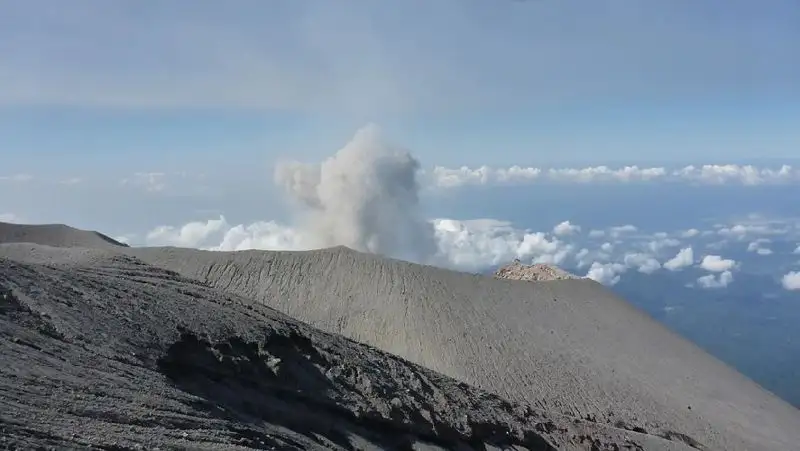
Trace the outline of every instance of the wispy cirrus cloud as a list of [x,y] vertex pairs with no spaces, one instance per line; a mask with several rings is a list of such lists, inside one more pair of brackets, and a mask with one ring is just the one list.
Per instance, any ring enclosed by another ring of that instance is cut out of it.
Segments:
[[148,192],[161,192],[167,187],[166,178],[167,174],[162,172],[136,172],[132,176],[122,179],[119,185],[137,187],[143,189]]
[[148,193],[160,193],[179,188],[185,187],[187,182],[193,182],[194,187],[202,187],[206,179],[205,173],[192,173],[184,171],[170,172],[154,171],[148,172],[137,172],[123,178],[119,181],[119,185],[123,187],[128,187],[142,190]]
[[[284,2],[277,5],[253,3],[246,13],[211,2],[196,5],[191,12],[158,3],[133,10],[125,3],[78,0],[62,5],[33,1],[0,5],[0,42],[7,43],[0,64],[0,105],[60,105],[123,108],[184,108],[199,107],[380,112],[418,110],[527,106],[534,97],[538,105],[553,106],[571,102],[590,104],[605,98],[696,96],[718,90],[738,92],[758,86],[791,86],[797,75],[795,27],[777,20],[772,23],[781,39],[773,33],[757,33],[762,23],[746,19],[764,12],[760,7],[739,1],[735,14],[724,15],[697,28],[694,7],[657,4],[647,8],[630,8],[607,1],[602,8],[576,8],[578,2],[432,2],[417,0],[402,2]],[[148,33],[137,37],[137,46],[129,46],[130,30],[146,29]],[[793,5],[768,10],[777,17],[791,15]],[[559,42],[559,52],[552,52],[552,42]],[[503,27],[487,25],[488,17]],[[519,55],[538,55],[532,60]],[[759,65],[751,64],[757,54]]]
[[17,183],[23,183],[32,181],[35,178],[31,175],[26,173],[17,173],[19,174],[4,175],[0,175],[0,182]]
[[80,177],[68,177],[70,178],[66,178],[59,181],[60,184],[69,186],[73,185],[77,185],[84,182],[84,178]]

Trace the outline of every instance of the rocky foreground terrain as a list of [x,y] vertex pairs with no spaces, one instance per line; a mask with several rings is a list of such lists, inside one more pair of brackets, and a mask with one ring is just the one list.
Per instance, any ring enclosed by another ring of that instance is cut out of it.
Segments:
[[465,274],[396,261],[339,248],[305,252],[210,252],[170,248],[126,248],[91,233],[76,237],[57,225],[58,235],[39,228],[35,240],[19,226],[0,224],[0,448],[107,449],[412,449],[645,450],[792,450],[800,443],[800,412],[666,329],[589,279],[531,283]]
[[28,258],[0,258],[0,346],[4,363],[1,367],[0,446],[22,449],[40,447],[89,447],[118,450],[164,448],[217,449],[483,449],[487,446],[537,450],[576,449],[686,449],[681,443],[632,431],[601,427],[589,421],[555,415],[510,402],[368,346],[319,331],[253,301],[217,290],[124,255],[27,245],[2,245],[2,252]]

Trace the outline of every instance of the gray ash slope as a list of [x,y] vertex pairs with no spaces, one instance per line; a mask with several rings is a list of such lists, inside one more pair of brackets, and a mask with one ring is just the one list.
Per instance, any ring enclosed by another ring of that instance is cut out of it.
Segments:
[[691,450],[681,435],[657,436],[557,415],[505,400],[376,349],[308,326],[255,301],[213,288],[115,251],[58,248],[29,244],[0,244],[0,426],[0,447],[6,449],[342,449],[466,449],[592,450],[649,449],[670,451]]
[[224,253],[172,248],[132,249],[128,252],[156,266],[167,268],[215,287],[255,299],[323,330],[363,342],[514,401],[530,403],[541,409],[610,424],[630,424],[657,435],[679,431],[711,449],[732,450],[796,450],[800,444],[800,411],[665,327],[594,281],[585,279],[530,282],[497,279],[397,261],[340,247],[306,252],[275,252],[251,251]]
[[[590,419],[603,430],[635,429],[652,441],[644,449],[688,443],[698,448],[730,450],[795,450],[800,442],[800,412],[690,343],[671,332],[591,280],[565,280],[531,283],[465,274],[382,258],[341,248],[304,252],[252,252],[222,253],[170,248],[115,248],[107,252],[130,257],[156,268],[173,271],[190,280],[280,311],[319,328],[384,350],[453,378],[461,380],[555,418]],[[5,254],[28,261],[50,262],[53,256],[34,245],[5,246]],[[70,249],[71,258],[85,259],[95,251]],[[657,436],[669,437],[672,441],[658,441]]]

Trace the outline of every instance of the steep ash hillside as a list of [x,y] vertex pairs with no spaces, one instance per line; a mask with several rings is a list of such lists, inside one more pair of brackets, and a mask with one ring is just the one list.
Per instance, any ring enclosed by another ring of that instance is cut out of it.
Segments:
[[556,415],[502,399],[370,347],[317,330],[251,300],[211,288],[122,254],[98,250],[54,248],[27,244],[0,244],[0,408],[0,447],[7,449],[103,449],[107,450],[160,449],[444,449],[613,450],[627,449],[690,450],[679,435],[660,437]]
[[681,433],[714,450],[787,450],[800,444],[800,412],[741,374],[669,330],[598,283],[584,278],[536,282],[497,279],[398,261],[339,247],[305,252],[248,251],[227,253],[171,248],[140,248],[127,251],[147,262],[258,301],[323,330],[363,342],[514,401],[531,404],[543,410],[609,424],[629,424],[655,434]]
[[[800,412],[731,368],[670,331],[599,284],[585,278],[530,282],[467,274],[360,253],[341,247],[302,252],[251,251],[227,253],[171,248],[56,249],[27,244],[9,244],[1,247],[6,258],[35,266],[54,287],[69,286],[61,278],[83,277],[78,293],[91,289],[97,296],[78,296],[72,302],[88,302],[92,309],[100,308],[94,299],[119,289],[148,292],[150,314],[121,323],[114,315],[96,312],[72,325],[82,333],[107,321],[116,326],[96,340],[97,347],[110,346],[116,333],[141,347],[131,352],[161,355],[181,338],[176,323],[200,337],[211,333],[210,346],[275,321],[296,321],[269,308],[323,330],[369,345],[529,408],[554,422],[566,436],[550,437],[559,449],[569,449],[583,433],[573,433],[568,424],[621,434],[638,432],[645,450],[674,446],[721,450],[790,450],[800,444]],[[452,418],[462,418],[463,408],[485,408],[482,400],[472,399],[464,404],[447,405]],[[141,266],[148,275],[108,275],[117,264]],[[184,283],[208,295],[185,297]],[[414,406],[412,410],[425,418],[438,409]],[[27,296],[34,300],[43,282],[31,283]],[[355,362],[360,371],[375,367],[369,358]],[[181,282],[166,282],[151,274],[166,274]],[[56,297],[40,310],[51,314]],[[261,312],[255,320],[241,310]],[[622,448],[624,437],[608,441]],[[115,309],[118,300],[100,309]],[[347,405],[345,395],[334,404]],[[203,361],[201,354],[191,361]]]

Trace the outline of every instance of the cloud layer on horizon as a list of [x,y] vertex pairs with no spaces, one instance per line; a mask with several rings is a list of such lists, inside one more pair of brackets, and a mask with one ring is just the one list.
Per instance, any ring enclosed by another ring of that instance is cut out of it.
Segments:
[[437,166],[427,175],[433,185],[439,188],[453,189],[465,186],[478,186],[512,184],[517,185],[537,183],[635,183],[654,182],[714,185],[736,184],[749,186],[796,183],[800,182],[800,169],[784,164],[779,169],[761,168],[751,165],[725,164],[707,164],[700,166],[689,165],[680,168],[625,166],[618,168],[606,166],[598,166],[579,168],[546,168],[514,166],[507,168],[494,168],[489,166],[449,168]]
[[[739,186],[744,187],[800,185],[800,169],[784,164],[779,169],[733,164],[718,164],[677,168],[625,166],[617,168],[602,166],[547,168],[512,166],[508,168],[493,168],[486,166],[475,168],[462,167],[450,169],[439,165],[427,170],[417,161],[415,175],[421,192],[456,192],[467,187],[534,187],[548,185],[600,185],[679,184],[694,186]],[[47,177],[28,173],[0,174],[0,185],[21,186],[34,183],[45,186],[59,186],[63,188],[91,186],[97,189],[112,189],[119,188],[138,191],[148,195],[168,195],[176,192],[193,193],[213,191],[219,180],[224,178],[221,173],[209,178],[205,173],[191,173],[184,171],[140,171],[119,176],[116,182],[108,179],[108,175],[100,177],[91,174],[53,176]],[[733,229],[729,233],[735,234],[740,231]]]
[[[691,270],[695,287],[705,289],[726,288],[735,281],[735,274],[742,269],[743,262],[711,250],[709,244],[719,236],[712,233],[698,233],[683,239],[673,238],[687,235],[685,230],[652,233],[632,232],[635,228],[629,225],[610,227],[602,231],[604,236],[575,231],[569,234],[555,233],[568,220],[555,225],[551,231],[540,232],[518,228],[512,223],[491,219],[462,220],[440,218],[427,221],[434,232],[435,252],[427,263],[448,268],[472,272],[484,272],[518,258],[524,263],[543,263],[557,265],[607,285],[614,285],[631,270],[647,275],[663,271],[674,273]],[[236,251],[252,249],[271,250],[305,250],[315,248],[305,235],[307,231],[274,221],[261,221],[250,224],[229,224],[223,215],[215,219],[187,223],[182,226],[162,226],[155,228],[140,239],[119,238],[135,245],[195,247],[215,251]],[[779,283],[787,290],[800,290],[800,270],[784,275]],[[605,239],[619,233],[620,229],[628,232],[613,244]],[[744,243],[731,241],[729,246],[740,246],[727,252],[744,252]],[[570,223],[575,230],[580,226]]]
[[[705,228],[692,228],[655,232],[643,231],[630,223],[598,229],[583,227],[568,220],[558,222],[542,231],[521,228],[511,222],[492,219],[464,219],[440,218],[425,220],[433,230],[435,251],[427,263],[458,270],[484,272],[517,258],[526,263],[541,263],[554,264],[607,285],[615,285],[628,273],[633,271],[647,275],[663,272],[683,275],[690,278],[689,285],[704,289],[721,289],[735,283],[737,273],[755,264],[763,271],[765,261],[778,275],[778,284],[787,290],[798,290],[800,259],[796,258],[800,231],[800,219],[772,219],[756,215],[749,215],[728,223],[717,223]],[[249,224],[230,225],[224,216],[212,220],[189,223],[179,227],[162,226],[139,238],[127,237],[134,245],[176,245],[222,251],[253,249],[297,250],[314,248],[306,236],[307,230],[276,221],[259,221]],[[770,255],[753,253],[753,242],[763,246],[769,242],[776,248]]]

